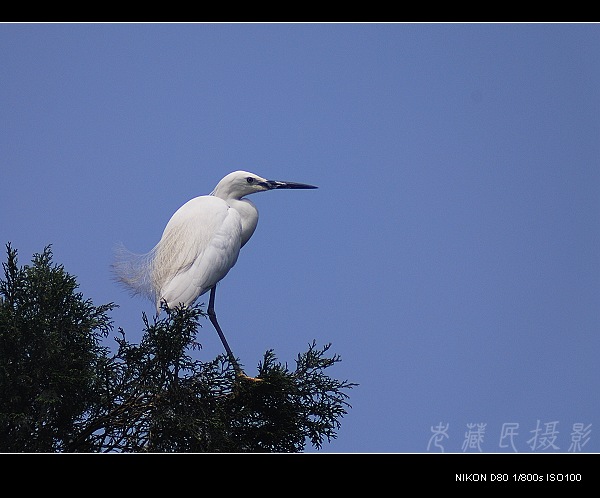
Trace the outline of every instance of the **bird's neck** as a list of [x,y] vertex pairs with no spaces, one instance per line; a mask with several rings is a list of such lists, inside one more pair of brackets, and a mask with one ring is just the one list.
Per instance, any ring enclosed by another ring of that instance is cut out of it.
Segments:
[[255,205],[249,200],[245,198],[239,199],[231,199],[227,199],[228,204],[240,214],[242,225],[242,232],[241,247],[250,239],[256,228],[258,221],[258,211]]

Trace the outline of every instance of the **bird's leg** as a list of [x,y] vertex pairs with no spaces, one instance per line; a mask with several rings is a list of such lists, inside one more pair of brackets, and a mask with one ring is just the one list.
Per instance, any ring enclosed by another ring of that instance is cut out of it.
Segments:
[[214,303],[216,291],[216,285],[211,288],[209,301],[208,312],[209,318],[211,322],[215,328],[220,338],[237,375],[243,374],[243,372],[231,350],[223,333],[218,323],[216,315],[214,308]]
[[216,330],[228,355],[230,361],[238,377],[244,378],[249,380],[258,381],[263,380],[247,376],[242,369],[236,359],[218,323],[214,306],[216,290],[216,285],[214,285],[210,291],[209,305],[207,310],[209,318]]

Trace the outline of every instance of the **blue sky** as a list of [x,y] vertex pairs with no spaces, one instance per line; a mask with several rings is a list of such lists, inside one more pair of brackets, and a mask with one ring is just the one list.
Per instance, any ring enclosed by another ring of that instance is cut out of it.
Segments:
[[[232,349],[252,375],[267,348],[289,365],[314,339],[342,357],[329,375],[361,384],[349,392],[351,406],[335,439],[320,452],[513,452],[600,452],[599,352],[600,292],[600,24],[423,23],[279,24],[0,24],[0,231],[2,245],[11,241],[23,265],[50,243],[56,260],[78,279],[80,291],[97,305],[115,301],[114,322],[136,343],[142,334],[141,312],[153,313],[153,304],[131,296],[113,281],[109,269],[117,242],[140,254],[153,248],[170,216],[187,200],[210,192],[223,175],[241,168],[265,177],[319,185],[319,190],[275,191],[252,196],[261,214],[258,229],[217,291],[217,313]],[[209,321],[199,331],[200,359],[211,359],[224,351]]]

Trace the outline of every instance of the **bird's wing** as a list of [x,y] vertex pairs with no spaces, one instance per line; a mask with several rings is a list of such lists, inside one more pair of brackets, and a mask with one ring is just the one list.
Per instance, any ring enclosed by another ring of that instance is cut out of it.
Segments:
[[242,228],[240,216],[236,210],[230,208],[224,200],[211,196],[200,196],[183,205],[173,216],[165,228],[161,240],[154,250],[153,267],[153,279],[159,304],[163,299],[170,308],[180,303],[190,305],[201,295],[207,291],[226,275],[236,262],[239,254]]

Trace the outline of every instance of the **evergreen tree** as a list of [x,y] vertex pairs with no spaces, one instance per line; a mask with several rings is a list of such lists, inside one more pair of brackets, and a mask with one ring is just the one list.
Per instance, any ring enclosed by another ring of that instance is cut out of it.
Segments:
[[17,252],[8,245],[7,262],[3,264],[5,279],[0,281],[0,451],[27,452],[300,452],[309,441],[316,449],[337,436],[341,419],[349,406],[346,391],[357,384],[332,379],[323,371],[341,360],[337,355],[327,357],[330,344],[318,349],[314,340],[306,352],[298,355],[294,371],[278,362],[272,350],[267,351],[258,366],[260,382],[239,378],[224,354],[207,363],[193,359],[190,353],[199,347],[195,339],[200,319],[206,316],[199,306],[170,309],[151,322],[143,314],[144,332],[139,345],[128,342],[122,329],[118,328],[117,352],[111,355],[102,342],[113,328],[107,313],[117,305],[111,303],[97,307],[77,292],[76,280],[59,265],[53,265],[50,247],[33,257],[31,266],[17,267]]
[[52,252],[48,245],[41,254],[34,254],[31,266],[18,267],[16,250],[7,244],[7,262],[3,264],[5,279],[0,281],[0,451],[46,452],[51,451],[63,451],[74,437],[77,425],[86,418],[86,414],[98,401],[98,373],[103,371],[107,349],[101,346],[101,338],[106,336],[112,327],[107,312],[114,308],[114,303],[96,307],[78,292],[75,278],[65,272],[62,266],[52,264]]

